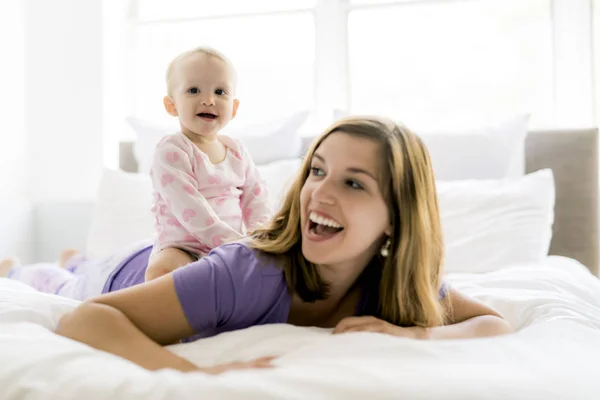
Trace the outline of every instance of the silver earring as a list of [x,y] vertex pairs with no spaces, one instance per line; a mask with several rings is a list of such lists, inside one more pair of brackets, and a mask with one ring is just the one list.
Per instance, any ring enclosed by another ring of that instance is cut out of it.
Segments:
[[380,250],[380,253],[382,257],[386,257],[389,256],[389,252],[391,245],[391,239],[388,237],[385,243]]

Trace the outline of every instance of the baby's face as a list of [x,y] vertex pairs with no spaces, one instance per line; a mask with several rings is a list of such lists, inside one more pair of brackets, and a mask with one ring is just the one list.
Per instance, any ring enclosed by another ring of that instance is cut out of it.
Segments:
[[219,131],[225,127],[236,114],[238,101],[234,96],[235,88],[235,77],[234,72],[228,64],[217,57],[201,53],[196,53],[185,58],[176,67],[173,72],[171,98],[176,111],[174,115],[178,116],[183,133],[189,137],[195,135],[210,139],[214,138]]

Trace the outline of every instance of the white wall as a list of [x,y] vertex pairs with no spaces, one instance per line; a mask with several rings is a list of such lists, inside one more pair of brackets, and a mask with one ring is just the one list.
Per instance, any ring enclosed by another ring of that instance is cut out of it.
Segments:
[[28,260],[32,253],[33,223],[31,202],[27,190],[26,179],[27,175],[25,150],[27,144],[25,126],[25,63],[24,44],[25,40],[23,4],[17,1],[2,1],[0,5],[0,45],[2,61],[0,65],[0,90],[3,94],[0,98],[0,258],[8,255],[17,254]]
[[28,152],[30,159],[30,189],[35,201],[84,199],[93,197],[101,173],[103,140],[102,135],[102,0],[25,0],[26,51],[26,107],[27,129],[29,141]]
[[130,53],[133,46],[134,35],[129,19],[134,0],[103,0],[103,26],[104,98],[104,166],[114,169],[118,168],[118,153],[119,143],[123,140],[133,139],[135,137],[131,128],[126,122],[126,118],[133,107],[133,92],[125,90],[128,77],[133,75],[134,64],[133,57]]
[[103,149],[102,125],[103,111],[103,67],[102,0],[24,0],[25,42],[25,114],[28,143],[27,156],[29,170],[28,189],[35,207],[34,213],[35,227],[33,259],[48,260],[57,256],[61,247],[84,247],[87,221],[81,210],[94,197],[102,169]]

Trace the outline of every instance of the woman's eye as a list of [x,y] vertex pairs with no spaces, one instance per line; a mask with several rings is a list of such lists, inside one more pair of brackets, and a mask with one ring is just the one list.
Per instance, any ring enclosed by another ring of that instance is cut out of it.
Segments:
[[226,94],[226,92],[222,89],[218,89],[215,91],[215,95],[216,94],[220,96]]
[[324,175],[324,171],[321,169],[317,167],[311,167],[311,174],[314,176],[322,176]]
[[347,185],[353,189],[356,189],[361,190],[365,188],[358,182],[354,180],[349,180],[345,183],[347,183]]
[[193,88],[189,88],[187,92],[191,94],[196,94],[200,92],[200,90],[196,87],[191,87]]

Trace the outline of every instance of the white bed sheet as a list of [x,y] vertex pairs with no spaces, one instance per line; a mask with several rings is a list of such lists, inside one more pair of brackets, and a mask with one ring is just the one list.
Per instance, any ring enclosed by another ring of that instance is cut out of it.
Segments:
[[201,365],[206,365],[268,355],[279,355],[274,369],[230,372],[217,377],[168,371],[148,372],[128,362],[53,334],[52,330],[61,314],[77,305],[75,301],[39,293],[17,282],[0,278],[0,399],[182,399],[226,398],[265,399],[373,398],[438,399],[600,399],[600,281],[575,261],[561,257],[549,257],[543,264],[525,265],[482,275],[461,274],[447,276],[451,284],[497,308],[519,332],[498,338],[446,341],[417,341],[367,333],[359,333],[333,336],[326,330],[277,325],[255,327],[188,344],[171,346],[171,350]]

